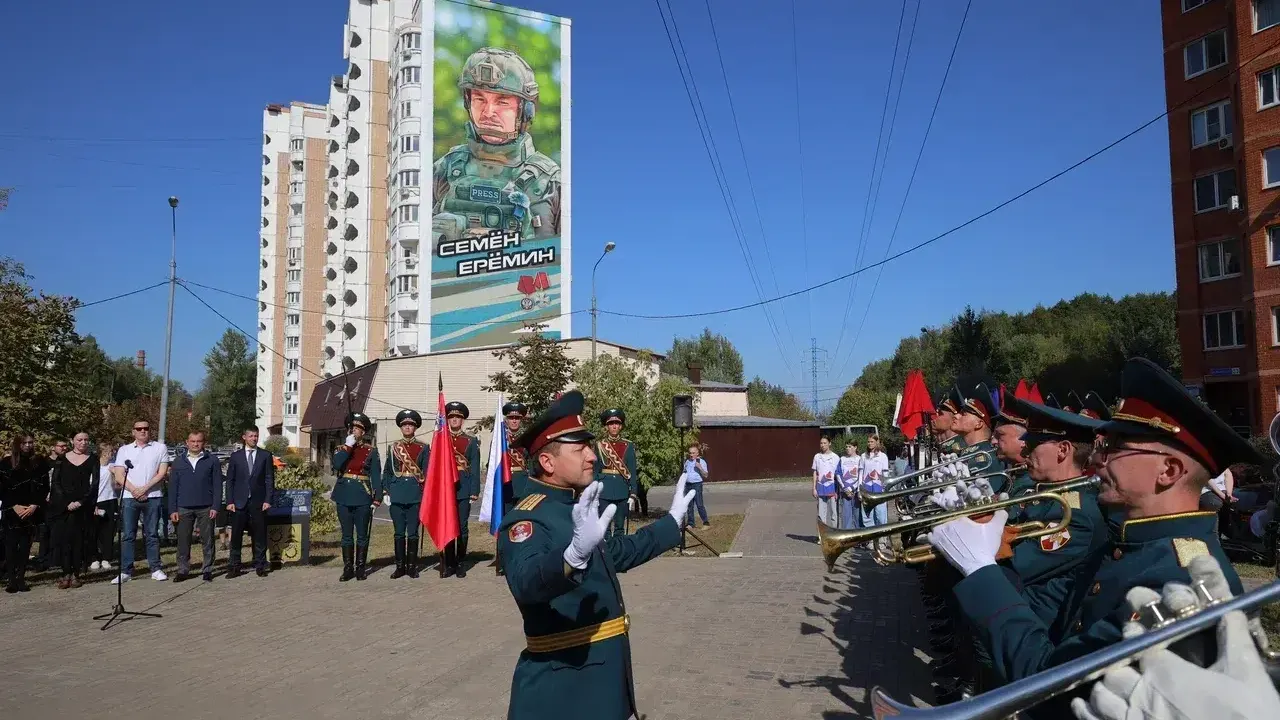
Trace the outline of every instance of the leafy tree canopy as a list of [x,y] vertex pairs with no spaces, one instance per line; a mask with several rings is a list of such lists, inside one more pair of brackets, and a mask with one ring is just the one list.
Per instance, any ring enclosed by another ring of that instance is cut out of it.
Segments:
[[671,349],[661,364],[662,372],[673,376],[688,377],[688,365],[695,362],[701,365],[701,377],[705,380],[742,385],[744,380],[744,369],[742,357],[728,338],[720,334],[713,334],[710,329],[705,329],[700,336],[689,338],[674,338]]

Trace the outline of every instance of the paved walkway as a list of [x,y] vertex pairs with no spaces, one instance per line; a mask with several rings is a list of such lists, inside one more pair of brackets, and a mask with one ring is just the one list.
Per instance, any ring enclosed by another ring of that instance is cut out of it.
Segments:
[[[522,645],[518,615],[503,583],[479,566],[465,579],[389,580],[384,572],[364,583],[336,583],[336,569],[291,568],[262,579],[251,576],[179,585],[139,579],[125,585],[126,607],[163,612],[164,618],[134,620],[102,633],[91,616],[111,609],[116,589],[101,583],[72,592],[41,589],[22,595],[0,595],[5,673],[0,683],[0,704],[6,718],[54,718],[84,714],[140,720],[219,718],[417,718],[436,720],[505,718],[511,669]],[[882,684],[902,698],[926,694],[928,671],[920,651],[921,610],[911,570],[882,568],[847,553],[835,572],[827,575],[815,544],[812,500],[753,500],[735,547],[746,555],[735,559],[661,558],[621,578],[631,615],[638,700],[649,720],[845,719],[870,716],[866,701],[869,685]]]

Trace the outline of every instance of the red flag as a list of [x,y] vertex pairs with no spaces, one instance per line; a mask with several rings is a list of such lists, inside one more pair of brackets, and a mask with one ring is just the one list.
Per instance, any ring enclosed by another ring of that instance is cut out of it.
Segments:
[[1025,379],[1020,379],[1015,389],[1014,397],[1020,400],[1030,400],[1030,394],[1028,386]]
[[922,373],[919,369],[914,369],[908,372],[904,385],[902,400],[897,420],[897,424],[900,430],[907,439],[915,438],[918,428],[925,422],[925,413],[932,414],[934,410]]
[[1044,400],[1038,387],[1038,383],[1033,382],[1028,391],[1028,399],[1032,402],[1044,405]]
[[457,539],[460,534],[459,521],[466,521],[457,517],[455,490],[458,482],[457,467],[452,443],[445,417],[445,399],[441,374],[439,382],[438,412],[436,425],[431,444],[427,471],[420,511],[420,522],[426,529],[436,547],[442,550],[448,543]]

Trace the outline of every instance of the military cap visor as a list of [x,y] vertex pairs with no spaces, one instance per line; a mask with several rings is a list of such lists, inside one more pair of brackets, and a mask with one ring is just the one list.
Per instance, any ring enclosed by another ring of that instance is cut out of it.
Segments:
[[527,413],[527,408],[524,404],[516,402],[505,403],[502,409],[503,415],[509,418],[514,417],[523,418]]
[[422,422],[421,417],[416,411],[407,409],[401,411],[397,414],[396,421],[397,426],[401,426],[407,423],[411,423],[416,427],[421,427]]
[[601,412],[600,417],[601,423],[606,425],[612,422],[616,422],[621,424],[625,424],[625,412],[620,409],[612,408]]
[[1104,421],[1110,420],[1112,414],[1109,406],[1095,391],[1089,391],[1084,398],[1082,408],[1077,411],[1083,415]]
[[985,383],[978,383],[964,397],[959,412],[977,415],[990,424],[999,412],[992,398],[992,392]]
[[1132,358],[1125,364],[1121,380],[1121,400],[1110,420],[1101,424],[1100,432],[1105,435],[1140,438],[1173,444],[1185,450],[1203,464],[1211,475],[1215,476],[1231,465],[1237,463],[1263,464],[1263,458],[1255,448],[1198,399],[1190,395],[1180,382],[1157,365],[1143,358]]
[[582,394],[575,390],[566,393],[556,400],[546,412],[538,418],[517,439],[516,445],[525,449],[531,454],[535,454],[548,444],[552,442],[579,444],[588,442],[594,439],[594,435],[588,430],[582,416],[584,401]]
[[1027,430],[1022,437],[1025,443],[1036,443],[1066,441],[1092,444],[1103,422],[1073,412],[1024,401],[1016,400],[1018,409],[1027,415]]
[[454,417],[460,417],[466,420],[469,416],[469,410],[467,406],[460,402],[451,402],[446,404],[445,409],[447,418]]
[[367,431],[371,424],[368,417],[362,413],[354,412],[348,414],[346,421],[347,427],[353,427],[358,426]]

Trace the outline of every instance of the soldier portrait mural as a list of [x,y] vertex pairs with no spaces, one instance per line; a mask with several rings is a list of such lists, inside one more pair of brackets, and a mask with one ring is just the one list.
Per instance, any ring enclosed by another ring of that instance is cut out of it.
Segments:
[[468,0],[438,0],[434,5],[434,35],[431,241],[431,351],[514,343],[528,321],[544,323],[549,337],[568,337],[568,135],[563,131],[569,112],[567,81],[569,21],[560,18],[504,6]]

